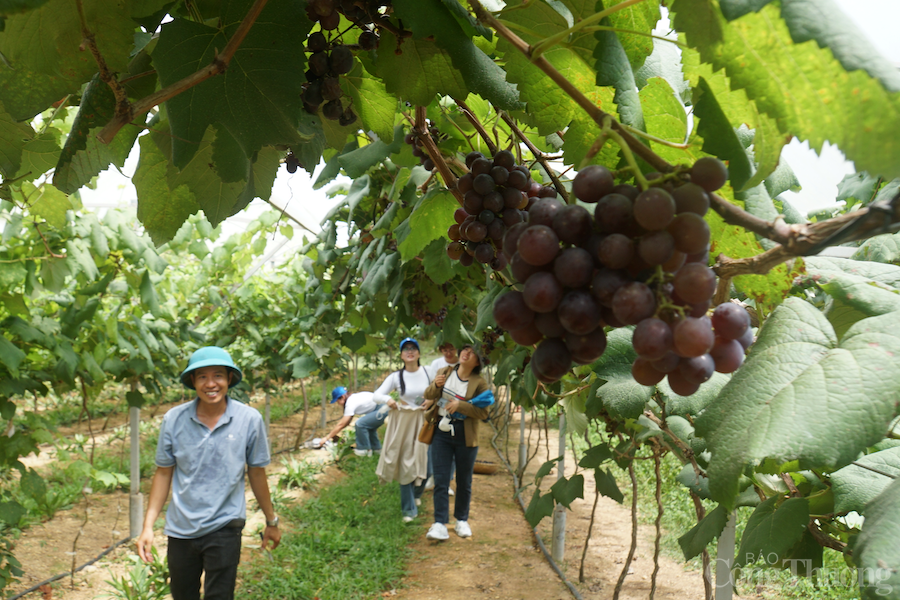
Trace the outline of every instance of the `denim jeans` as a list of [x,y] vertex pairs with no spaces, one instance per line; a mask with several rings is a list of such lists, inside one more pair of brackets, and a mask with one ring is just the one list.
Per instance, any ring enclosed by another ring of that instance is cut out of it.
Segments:
[[170,587],[173,600],[200,600],[200,585],[201,573],[205,573],[203,599],[208,600],[233,600],[241,547],[241,529],[227,527],[195,539],[168,538],[168,547],[167,558],[170,574]]
[[420,485],[416,485],[414,482],[406,484],[400,484],[401,511],[403,516],[414,517],[418,516],[418,510],[414,500],[421,498],[425,485],[425,480]]
[[453,434],[436,429],[432,443],[434,478],[434,521],[446,525],[449,521],[449,497],[448,492],[454,460],[456,468],[456,487],[454,517],[459,521],[467,521],[472,493],[472,480],[478,447],[466,447],[463,421],[453,422]]
[[367,450],[380,451],[382,447],[377,431],[384,423],[388,413],[386,410],[382,416],[379,416],[379,411],[376,409],[358,418],[355,425],[356,431],[356,450]]

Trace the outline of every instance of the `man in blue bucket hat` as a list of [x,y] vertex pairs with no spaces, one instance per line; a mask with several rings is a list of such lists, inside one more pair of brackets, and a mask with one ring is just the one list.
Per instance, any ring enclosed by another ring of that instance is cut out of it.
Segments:
[[319,448],[323,447],[326,442],[337,438],[340,434],[350,423],[355,415],[359,415],[355,426],[356,432],[356,443],[355,454],[359,456],[370,456],[381,452],[382,444],[377,434],[377,430],[383,425],[388,414],[387,409],[379,410],[374,398],[374,392],[363,391],[350,394],[346,387],[338,386],[332,390],[331,404],[337,403],[343,410],[343,415],[332,430],[322,438]]
[[194,352],[181,376],[182,383],[197,393],[196,399],[172,409],[163,417],[155,459],[157,467],[152,483],[142,531],[137,541],[137,552],[146,563],[152,559],[153,526],[172,488],[172,498],[166,513],[165,533],[168,537],[168,562],[173,600],[199,600],[201,573],[205,573],[204,596],[207,600],[233,599],[241,547],[241,533],[246,517],[244,466],[251,489],[266,519],[262,548],[278,547],[281,536],[270,495],[266,473],[270,458],[264,421],[257,410],[228,397],[227,391],[242,380],[242,373],[225,350],[213,346],[201,348]]

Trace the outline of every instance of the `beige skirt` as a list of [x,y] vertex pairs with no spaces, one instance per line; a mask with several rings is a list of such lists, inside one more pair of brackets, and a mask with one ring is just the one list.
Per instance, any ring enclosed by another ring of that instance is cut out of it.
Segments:
[[418,408],[409,407],[401,404],[399,408],[390,411],[381,454],[376,470],[376,474],[382,482],[390,482],[394,481],[404,484],[414,483],[418,486],[427,479],[427,460],[428,446],[418,441],[418,433],[424,421],[424,411]]

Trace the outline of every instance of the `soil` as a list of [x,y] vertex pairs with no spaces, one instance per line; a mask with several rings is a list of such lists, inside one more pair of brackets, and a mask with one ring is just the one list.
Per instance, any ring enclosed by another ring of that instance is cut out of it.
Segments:
[[[494,475],[475,474],[470,520],[474,536],[464,540],[451,532],[447,542],[430,542],[424,536],[431,523],[431,503],[426,493],[416,524],[421,529],[407,577],[394,589],[385,591],[381,597],[414,600],[528,599],[561,600],[575,597],[543,555],[515,497],[513,479],[490,444],[491,428],[483,425],[479,460],[494,462],[499,468]],[[128,535],[128,493],[93,495],[88,503],[57,513],[52,520],[26,530],[14,551],[26,574],[6,591],[17,593],[95,559],[106,550],[108,554],[76,573],[30,594],[26,598],[89,600],[113,591],[107,582],[113,573],[120,578],[130,570],[136,558],[132,541],[109,550]],[[583,583],[578,583],[582,552],[594,500],[593,477],[586,476],[584,500],[576,500],[566,515],[566,556],[559,567],[583,599],[611,599],[631,543],[631,510],[601,496],[585,561]],[[655,598],[703,599],[703,582],[699,572],[686,570],[680,562],[661,556]],[[653,568],[653,528],[639,528],[637,549],[619,596],[623,600],[649,597]],[[275,448],[292,446],[302,416],[297,415],[271,426]],[[244,561],[258,558],[259,539],[244,537]],[[537,529],[550,553],[552,520],[547,517]],[[329,485],[343,475],[331,467],[321,476],[320,487]],[[516,456],[518,414],[511,425],[511,456]],[[325,451],[301,449],[298,456],[320,460],[326,456]],[[270,487],[277,483],[280,461],[275,459],[269,470]],[[255,531],[255,520],[263,519],[259,511],[249,511],[246,531]],[[311,436],[313,429],[318,410],[312,410],[306,426]],[[164,555],[165,538],[157,527],[157,546]],[[529,469],[532,474],[545,459],[532,459]],[[303,492],[293,492],[287,501],[303,501]],[[31,457],[36,465],[49,456]],[[566,459],[568,476],[574,460]],[[339,417],[333,406],[328,419]],[[290,523],[284,525],[285,535],[290,535]],[[533,481],[533,475],[525,474],[525,481]],[[146,498],[149,481],[142,490]]]

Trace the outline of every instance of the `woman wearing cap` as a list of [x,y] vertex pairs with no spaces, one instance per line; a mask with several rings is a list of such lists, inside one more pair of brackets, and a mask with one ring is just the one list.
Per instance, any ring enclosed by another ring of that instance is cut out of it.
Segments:
[[452,464],[456,464],[456,489],[454,515],[456,520],[455,531],[461,537],[470,537],[472,533],[468,521],[472,490],[472,480],[478,448],[478,424],[489,416],[488,408],[493,402],[493,395],[486,380],[480,376],[482,359],[471,345],[464,345],[460,352],[458,365],[441,369],[425,392],[426,419],[439,421],[431,444],[434,475],[434,522],[425,537],[434,540],[445,540],[449,538],[447,527],[449,520],[449,488]]
[[172,498],[166,513],[165,532],[168,536],[167,556],[173,600],[199,598],[201,573],[205,573],[204,598],[233,598],[241,547],[241,531],[246,519],[245,465],[251,488],[266,519],[261,548],[278,547],[281,535],[271,499],[265,470],[270,458],[264,421],[258,410],[227,397],[227,390],[241,382],[242,374],[226,351],[217,347],[204,347],[195,351],[181,376],[182,384],[198,393],[196,399],[172,409],[162,419],[155,462],[157,466],[153,479],[142,531],[136,542],[139,556],[146,562],[152,561],[153,526],[172,488]]
[[[390,407],[390,416],[376,473],[382,481],[396,481],[400,483],[401,509],[404,522],[412,521],[418,514],[417,506],[424,488],[424,483],[428,476],[428,446],[418,441],[418,433],[423,423],[423,394],[430,383],[431,377],[425,368],[419,364],[420,352],[418,342],[412,338],[405,338],[400,345],[401,358],[405,367],[390,374],[374,393],[375,402]],[[389,394],[395,390],[399,392],[399,402],[394,400]]]

